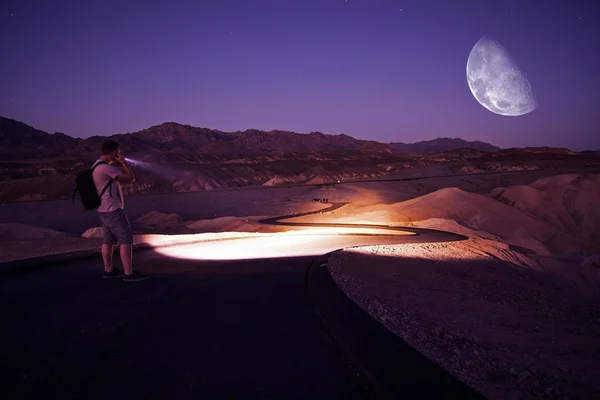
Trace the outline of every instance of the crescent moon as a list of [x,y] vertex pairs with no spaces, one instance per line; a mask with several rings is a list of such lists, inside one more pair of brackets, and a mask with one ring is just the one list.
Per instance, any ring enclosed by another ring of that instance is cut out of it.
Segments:
[[499,43],[488,36],[484,36],[475,44],[470,53],[467,61],[466,72],[468,85],[475,99],[484,107],[490,111],[503,116],[520,116],[531,112],[538,107],[538,103],[530,84],[515,61]]

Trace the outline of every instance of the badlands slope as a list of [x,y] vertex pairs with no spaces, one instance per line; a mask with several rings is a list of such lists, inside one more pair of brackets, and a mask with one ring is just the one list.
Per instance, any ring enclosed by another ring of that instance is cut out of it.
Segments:
[[370,246],[348,249],[330,256],[328,266],[334,279],[344,292],[366,311],[413,347],[490,399],[536,399],[540,398],[593,399],[600,397],[600,372],[597,362],[600,356],[600,246],[598,231],[600,220],[598,197],[600,186],[600,176],[573,174],[541,179],[527,185],[517,185],[493,189],[489,195],[471,193],[455,188],[442,189],[411,200],[388,204],[339,209],[335,214],[314,216],[338,222],[374,221],[391,225],[411,225],[452,231],[466,235],[470,239],[460,242]]

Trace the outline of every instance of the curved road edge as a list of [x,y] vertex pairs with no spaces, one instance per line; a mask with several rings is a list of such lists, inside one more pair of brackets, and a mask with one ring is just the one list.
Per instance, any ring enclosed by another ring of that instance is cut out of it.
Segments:
[[371,384],[378,398],[485,399],[482,395],[429,359],[373,318],[344,293],[332,278],[327,267],[327,260],[332,253],[314,258],[307,272],[307,291],[314,310],[324,326],[328,334],[358,370]]
[[328,223],[292,222],[281,222],[290,219],[305,216],[319,214],[336,210],[348,204],[346,201],[341,203],[330,203],[331,207],[320,210],[285,216],[271,217],[259,220],[258,223],[269,225],[300,227],[355,228],[372,229],[387,230],[411,233],[414,235],[398,236],[399,242],[406,243],[443,242],[459,241],[469,239],[465,236],[460,234],[438,230],[423,228],[418,228],[403,226],[396,226],[377,224]]
[[[433,398],[456,399],[480,399],[485,398],[411,346],[359,307],[334,281],[327,266],[327,261],[332,252],[315,258],[308,268],[306,282],[308,295],[314,310],[329,335],[345,355],[359,371],[371,384],[378,398]],[[329,208],[308,213],[262,219],[259,223],[275,225],[312,227],[366,228],[410,232],[414,235],[398,236],[400,243],[413,243],[467,240],[466,236],[443,231],[429,229],[370,224],[316,223],[282,222],[287,219],[336,210],[348,203],[333,203]]]

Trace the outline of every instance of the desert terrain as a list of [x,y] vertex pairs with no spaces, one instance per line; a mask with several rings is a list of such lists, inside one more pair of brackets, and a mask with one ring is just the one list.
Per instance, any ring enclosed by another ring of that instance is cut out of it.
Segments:
[[[139,173],[138,182],[127,190],[125,204],[137,245],[149,245],[168,257],[211,260],[318,255],[345,247],[329,256],[328,269],[340,289],[365,311],[414,348],[490,399],[549,398],[599,398],[600,372],[600,248],[600,158],[597,153],[544,148],[502,149],[486,144],[445,139],[417,144],[382,144],[320,134],[300,135],[250,131],[231,134],[173,124],[164,124],[135,134],[117,135],[143,163],[134,167]],[[93,158],[93,149],[102,138],[75,139],[59,134],[51,135],[4,119],[0,121],[1,138],[14,146],[13,159],[0,163],[0,263],[81,250],[98,250],[101,242],[98,217],[70,200],[74,174]],[[365,229],[288,226],[284,223],[358,224],[426,228],[465,235],[466,241],[403,244],[402,234]],[[184,150],[185,140],[193,140],[209,148],[202,152]],[[276,216],[288,217],[279,225],[267,225],[259,221]],[[27,141],[45,139],[32,151]],[[7,126],[20,135],[7,135]]]
[[[599,213],[600,173],[572,173],[555,175],[550,171],[526,171],[464,176],[448,176],[403,180],[229,189],[190,193],[127,196],[126,205],[138,244],[170,247],[172,256],[194,257],[203,245],[205,257],[221,257],[228,252],[217,241],[239,237],[259,241],[247,248],[249,258],[278,256],[309,243],[304,239],[290,241],[277,236],[304,232],[310,236],[325,234],[323,229],[263,225],[258,221],[269,216],[292,216],[287,222],[370,224],[429,228],[466,235],[467,240],[449,243],[393,244],[386,235],[379,245],[359,246],[359,239],[352,248],[331,255],[328,268],[339,287],[362,308],[416,349],[489,398],[594,398],[598,393],[599,370],[596,361],[600,356],[600,260]],[[68,200],[2,203],[1,207],[2,261],[87,249],[98,249],[101,233],[93,213],[85,212]],[[260,246],[260,237],[272,244],[284,240],[277,251]],[[326,211],[333,204],[342,206],[333,211]],[[295,215],[317,211],[310,215]]]

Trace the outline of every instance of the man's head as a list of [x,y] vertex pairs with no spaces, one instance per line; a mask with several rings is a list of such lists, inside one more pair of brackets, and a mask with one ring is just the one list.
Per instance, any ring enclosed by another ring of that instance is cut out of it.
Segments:
[[119,151],[119,145],[115,141],[109,140],[107,140],[102,143],[102,149],[101,147],[102,155],[103,157],[107,159],[107,161],[113,161],[118,157]]

